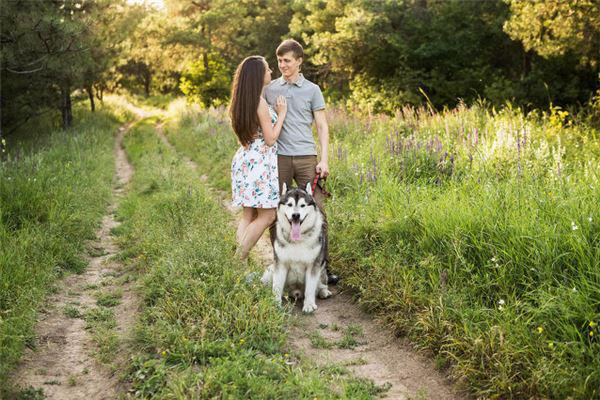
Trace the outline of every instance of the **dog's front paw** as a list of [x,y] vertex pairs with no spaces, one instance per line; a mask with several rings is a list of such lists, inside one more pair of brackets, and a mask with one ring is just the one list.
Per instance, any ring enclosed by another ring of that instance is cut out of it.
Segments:
[[317,305],[314,303],[306,302],[305,300],[302,311],[305,313],[311,313],[317,310]]
[[331,297],[333,293],[326,288],[322,288],[324,289],[320,289],[318,293],[318,297],[321,299],[325,299]]
[[262,284],[266,286],[270,285],[272,282],[272,278],[274,266],[271,263],[265,270],[260,280]]

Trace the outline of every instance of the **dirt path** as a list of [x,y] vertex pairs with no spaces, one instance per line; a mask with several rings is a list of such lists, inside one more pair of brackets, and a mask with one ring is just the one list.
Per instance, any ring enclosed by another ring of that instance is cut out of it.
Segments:
[[[37,327],[37,342],[34,350],[27,350],[12,379],[22,389],[30,387],[36,390],[42,390],[47,399],[115,399],[125,388],[111,369],[123,359],[130,331],[134,323],[138,304],[133,288],[133,284],[123,266],[112,258],[120,251],[111,234],[111,230],[118,226],[114,213],[133,172],[122,146],[122,138],[132,124],[127,124],[119,129],[115,143],[116,177],[118,183],[113,192],[113,201],[102,221],[101,227],[96,234],[97,239],[89,244],[88,266],[83,274],[68,276],[60,282],[56,294],[50,296],[45,309],[41,310]],[[90,316],[103,298],[107,307],[112,311],[103,331],[98,330],[100,325],[92,325]],[[98,362],[103,358],[104,364]],[[120,353],[119,359],[114,358]]]
[[[335,363],[350,369],[356,376],[372,379],[375,383],[389,388],[383,395],[386,399],[453,400],[466,398],[457,392],[441,373],[434,368],[433,362],[417,354],[406,342],[396,338],[394,334],[361,310],[348,294],[341,293],[337,287],[330,287],[334,295],[327,300],[317,300],[318,310],[312,315],[303,315],[299,304],[295,309],[298,323],[291,328],[288,342],[291,349],[314,361],[320,365]],[[253,250],[266,267],[273,259],[272,247],[266,231]],[[238,215],[241,210],[233,206],[226,199],[230,197],[220,192],[219,197],[226,208],[234,215]],[[165,145],[176,151],[163,133],[162,125],[157,125],[157,134]],[[191,169],[198,171],[197,165],[188,157],[182,156]],[[202,175],[201,180],[207,180],[206,175]]]

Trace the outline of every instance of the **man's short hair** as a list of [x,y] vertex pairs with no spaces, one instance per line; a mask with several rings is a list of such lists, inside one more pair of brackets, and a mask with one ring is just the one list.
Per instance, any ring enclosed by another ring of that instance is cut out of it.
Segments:
[[292,39],[286,39],[277,47],[276,52],[276,56],[282,56],[288,52],[292,52],[295,59],[304,57],[303,47],[296,40]]

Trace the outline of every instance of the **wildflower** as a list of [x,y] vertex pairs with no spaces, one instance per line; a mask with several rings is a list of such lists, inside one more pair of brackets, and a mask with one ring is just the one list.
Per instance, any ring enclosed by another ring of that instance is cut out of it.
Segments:
[[505,300],[501,299],[498,302],[498,309],[501,311],[503,311],[505,303]]
[[496,256],[492,257],[491,262],[496,263],[497,261],[496,257],[494,257]]
[[245,342],[245,339],[241,338],[243,339],[239,339],[241,340],[239,341],[242,346]]
[[554,348],[554,343],[551,341],[549,343],[548,341],[548,346],[551,350],[552,349]]
[[589,216],[588,219],[589,222],[591,223],[593,219],[592,220],[592,216]]
[[576,287],[573,287],[572,290],[573,292],[577,292],[577,291]]
[[571,229],[574,231],[578,229],[578,227],[572,220],[571,225]]
[[589,334],[590,337],[593,337],[594,333],[594,331],[590,331]]
[[590,321],[589,323],[589,327],[593,329],[594,328],[597,326],[597,323],[593,322],[595,321]]
[[164,358],[165,357],[167,353],[165,352],[167,351],[162,351],[161,354]]
[[544,329],[542,326],[538,326],[537,329],[538,333],[541,334],[543,333]]

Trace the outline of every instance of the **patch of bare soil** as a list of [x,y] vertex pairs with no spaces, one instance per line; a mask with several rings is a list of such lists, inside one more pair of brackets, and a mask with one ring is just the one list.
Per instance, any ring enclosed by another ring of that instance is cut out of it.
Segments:
[[[346,367],[357,376],[372,379],[375,383],[390,388],[381,395],[387,399],[444,400],[458,400],[466,397],[459,394],[439,371],[434,368],[432,361],[418,354],[404,341],[395,337],[393,333],[361,310],[348,294],[340,293],[337,287],[329,287],[333,294],[332,298],[317,301],[318,308],[313,315],[302,315],[301,304],[294,308],[298,318],[298,324],[291,328],[288,341],[291,349],[321,365],[335,363]],[[253,250],[266,266],[273,262],[273,254],[268,232],[265,232]],[[233,215],[238,215],[241,209],[224,200],[229,197],[222,193],[218,193],[224,205]],[[165,145],[174,149],[158,125],[157,133]],[[183,156],[185,161],[193,170],[198,170],[197,166],[190,158]],[[207,181],[206,175],[202,175],[201,180]]]
[[[45,396],[50,399],[116,399],[119,393],[126,389],[109,366],[99,363],[96,354],[98,349],[86,327],[83,316],[85,312],[95,308],[97,303],[94,292],[99,290],[103,292],[119,289],[123,294],[118,305],[113,308],[116,321],[116,330],[119,340],[119,350],[114,354],[126,354],[126,344],[138,310],[138,301],[131,282],[105,279],[124,274],[123,267],[112,258],[120,251],[111,234],[111,230],[120,224],[113,218],[119,199],[123,194],[125,185],[129,182],[133,172],[122,146],[122,138],[132,124],[127,124],[119,129],[115,145],[117,186],[114,191],[114,202],[110,205],[97,233],[97,239],[88,245],[93,256],[88,256],[88,266],[83,274],[68,276],[60,282],[56,294],[50,296],[45,309],[41,311],[36,329],[37,341],[35,348],[27,350],[13,378],[18,387],[27,388],[42,389]],[[120,360],[111,360],[113,368]]]

